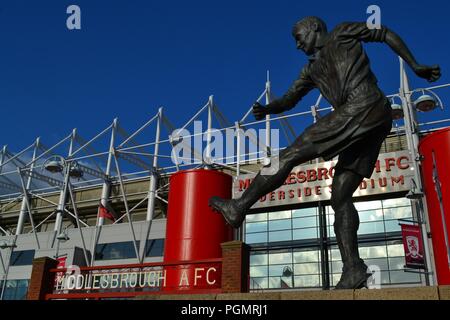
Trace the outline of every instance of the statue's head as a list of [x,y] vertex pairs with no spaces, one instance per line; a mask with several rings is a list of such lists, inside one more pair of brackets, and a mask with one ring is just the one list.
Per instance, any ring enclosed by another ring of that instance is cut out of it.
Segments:
[[317,17],[311,16],[302,19],[295,24],[292,31],[292,34],[296,41],[297,49],[304,51],[306,55],[310,55],[315,52],[315,48],[318,41],[323,35],[327,33],[327,29],[326,25],[323,20]]

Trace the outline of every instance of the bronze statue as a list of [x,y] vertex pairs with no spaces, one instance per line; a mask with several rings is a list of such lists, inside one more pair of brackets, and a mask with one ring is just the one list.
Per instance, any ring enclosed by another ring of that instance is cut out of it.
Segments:
[[368,275],[367,267],[359,256],[357,234],[359,223],[358,213],[352,202],[352,195],[365,177],[369,178],[373,171],[382,143],[391,130],[392,120],[390,102],[379,88],[375,77],[370,68],[369,61],[361,42],[385,42],[398,55],[404,59],[417,75],[430,81],[436,81],[440,76],[440,66],[431,66],[419,65],[408,48],[399,36],[384,26],[378,29],[369,29],[365,23],[342,23],[328,34],[325,22],[316,17],[306,17],[295,24],[292,34],[296,41],[297,48],[309,56],[309,62],[305,65],[298,78],[283,97],[270,103],[264,107],[256,102],[253,107],[253,113],[257,120],[261,120],[268,114],[276,114],[292,109],[311,89],[318,88],[323,96],[333,105],[334,110],[306,129],[293,144],[281,151],[276,160],[280,167],[268,173],[260,171],[240,199],[226,200],[213,196],[209,201],[210,206],[221,213],[229,224],[236,229],[241,225],[248,210],[258,199],[282,185],[290,172],[296,166],[320,156],[328,161],[339,154],[332,185],[331,205],[335,212],[334,230],[344,266],[342,276],[335,289],[354,289],[366,286]]

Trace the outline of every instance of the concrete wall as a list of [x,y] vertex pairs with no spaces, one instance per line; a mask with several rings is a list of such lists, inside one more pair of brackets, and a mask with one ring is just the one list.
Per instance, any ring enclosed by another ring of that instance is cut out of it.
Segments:
[[316,291],[281,292],[247,293],[210,294],[189,295],[157,295],[139,296],[134,299],[139,300],[232,300],[236,301],[249,300],[450,300],[450,286],[435,286],[433,287],[394,288],[366,290],[368,289],[354,290],[338,290]]

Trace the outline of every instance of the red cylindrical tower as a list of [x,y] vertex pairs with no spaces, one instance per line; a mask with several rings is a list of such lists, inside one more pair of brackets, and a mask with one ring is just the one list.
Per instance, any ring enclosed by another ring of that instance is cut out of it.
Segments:
[[[196,169],[177,172],[170,177],[169,199],[164,256],[164,262],[169,262],[212,259],[221,257],[221,243],[232,240],[233,231],[231,227],[227,225],[221,214],[212,211],[208,204],[209,197],[218,196],[225,198],[231,198],[232,184],[232,177],[219,171],[202,169]],[[174,290],[193,289],[194,283],[191,278],[194,271],[189,269],[188,274],[181,275],[182,269],[168,271],[166,290]]]
[[428,135],[422,139],[419,145],[419,152],[424,158],[422,165],[422,173],[428,211],[430,227],[432,236],[433,250],[437,276],[437,281],[439,285],[450,285],[450,255],[449,251],[450,223],[450,172],[449,168],[450,158],[450,128],[446,128],[435,132]]

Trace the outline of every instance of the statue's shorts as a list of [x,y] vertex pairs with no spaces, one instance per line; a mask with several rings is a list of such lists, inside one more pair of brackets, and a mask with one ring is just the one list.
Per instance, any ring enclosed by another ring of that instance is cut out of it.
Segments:
[[309,143],[313,145],[316,152],[317,156],[321,156],[325,160],[329,160],[339,155],[338,163],[335,168],[350,170],[367,178],[371,176],[379,154],[382,144],[392,127],[392,110],[389,101],[379,89],[371,87],[370,90],[359,92],[357,96],[328,114],[306,129],[296,141],[296,143]]

